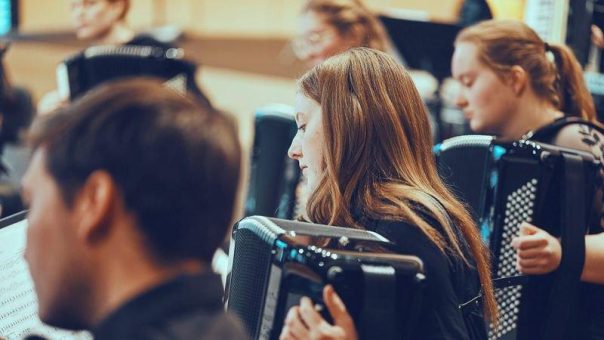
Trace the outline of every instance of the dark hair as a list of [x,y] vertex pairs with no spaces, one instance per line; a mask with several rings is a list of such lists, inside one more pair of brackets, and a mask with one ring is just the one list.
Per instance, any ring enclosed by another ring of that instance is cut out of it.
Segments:
[[[474,43],[478,47],[480,60],[498,74],[502,76],[516,65],[522,67],[529,75],[531,86],[537,95],[549,101],[568,116],[580,117],[595,122],[596,116],[593,101],[584,81],[581,66],[571,50],[567,46],[546,44],[530,27],[521,22],[510,20],[488,20],[463,29],[457,36],[455,43],[466,42]],[[547,53],[552,53],[554,61],[548,60]]]
[[192,99],[181,95],[155,81],[143,79],[133,79],[107,83],[90,92],[66,108],[35,122],[30,134],[30,141],[34,147],[43,147],[47,153],[46,166],[56,181],[67,206],[72,206],[75,196],[90,174],[99,170],[108,172],[120,190],[127,210],[136,216],[138,227],[146,239],[150,251],[158,261],[167,262],[193,258],[210,261],[215,250],[223,240],[231,221],[240,171],[240,147],[234,123],[221,113],[204,110]]

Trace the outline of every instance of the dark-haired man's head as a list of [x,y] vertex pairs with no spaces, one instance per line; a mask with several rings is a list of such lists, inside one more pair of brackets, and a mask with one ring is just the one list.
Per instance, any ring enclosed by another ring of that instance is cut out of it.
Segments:
[[138,79],[112,83],[100,87],[63,110],[36,122],[31,133],[34,155],[23,182],[23,195],[30,208],[26,256],[38,296],[40,318],[50,324],[67,328],[89,328],[126,300],[145,289],[184,272],[203,270],[224,237],[231,221],[240,168],[240,147],[234,126],[230,120],[220,113],[204,111],[192,100],[161,86],[158,82]]

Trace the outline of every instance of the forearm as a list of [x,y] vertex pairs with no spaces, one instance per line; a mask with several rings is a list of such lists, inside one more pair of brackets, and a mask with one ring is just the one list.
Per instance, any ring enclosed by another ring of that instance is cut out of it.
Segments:
[[588,235],[586,238],[586,256],[585,263],[581,278],[585,282],[604,284],[604,232],[596,235]]

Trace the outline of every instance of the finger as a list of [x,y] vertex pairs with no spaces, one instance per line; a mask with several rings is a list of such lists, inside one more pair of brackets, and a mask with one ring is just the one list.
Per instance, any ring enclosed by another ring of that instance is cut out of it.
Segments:
[[312,302],[308,297],[303,297],[300,304],[299,313],[303,322],[310,328],[316,327],[320,325],[324,322],[327,323],[317,311],[316,311]]
[[519,259],[523,259],[524,260],[541,257],[545,257],[550,255],[552,251],[548,251],[546,247],[536,247],[538,248],[533,248],[521,250],[520,249],[517,253]]
[[285,334],[298,339],[303,339],[307,338],[308,330],[306,326],[301,319],[298,306],[294,306],[289,310],[285,320],[283,329],[281,335]]
[[519,259],[517,262],[519,266],[522,270],[531,269],[533,269],[537,267],[545,267],[547,263],[547,259],[546,259],[542,257],[537,257],[539,258],[523,259]]
[[293,333],[289,327],[290,326],[284,326],[279,337],[279,340],[298,340],[307,339],[304,337],[300,337]]
[[512,240],[511,245],[513,248],[517,250],[518,248],[518,246],[520,241],[520,237],[514,237]]
[[546,268],[539,266],[535,267],[521,268],[517,268],[522,274],[527,275],[540,275],[549,273],[549,269],[548,271]]
[[518,250],[525,250],[533,248],[544,247],[548,244],[547,238],[546,240],[543,236],[544,235],[531,235],[527,236],[521,236],[516,239],[518,239],[515,248]]
[[345,305],[334,289],[331,285],[327,285],[323,291],[323,298],[328,309],[334,321],[334,324],[343,328],[346,330],[355,330],[354,322]]
[[533,235],[542,230],[533,225],[527,222],[522,222],[519,227],[519,234],[522,236],[529,235]]

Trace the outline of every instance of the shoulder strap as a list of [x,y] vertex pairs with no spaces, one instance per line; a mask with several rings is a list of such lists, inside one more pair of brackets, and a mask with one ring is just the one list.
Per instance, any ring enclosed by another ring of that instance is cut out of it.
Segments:
[[538,141],[550,140],[555,137],[560,130],[569,125],[576,125],[574,124],[586,125],[596,130],[602,134],[604,134],[604,128],[601,126],[590,121],[576,117],[565,117],[554,120],[554,122],[538,129],[527,135],[526,139],[529,140],[540,140]]
[[564,171],[564,193],[561,198],[562,207],[561,226],[561,234],[562,258],[550,293],[549,308],[547,308],[547,315],[542,316],[549,322],[544,323],[542,330],[543,339],[562,339],[572,333],[573,326],[569,325],[572,314],[577,312],[577,302],[580,297],[580,279],[585,260],[585,239],[587,220],[585,214],[585,196],[586,188],[581,158],[575,155],[563,153]]

